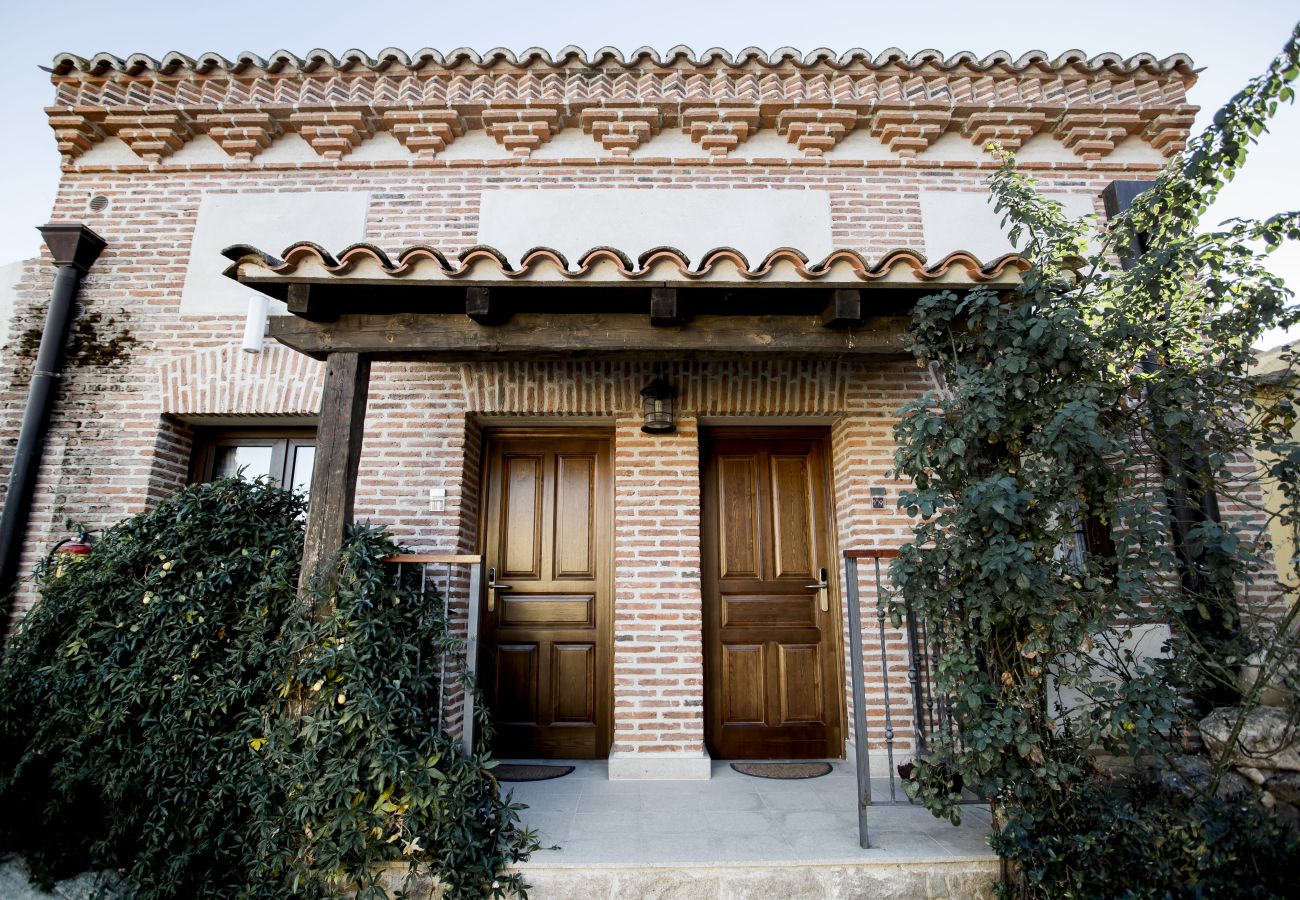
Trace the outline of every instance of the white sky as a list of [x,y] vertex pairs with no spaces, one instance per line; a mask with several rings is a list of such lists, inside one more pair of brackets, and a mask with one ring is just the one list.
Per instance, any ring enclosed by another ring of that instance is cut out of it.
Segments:
[[[864,0],[652,0],[645,2],[574,0],[486,0],[377,3],[364,0],[260,3],[138,0],[65,0],[59,3],[5,0],[0,9],[0,105],[3,215],[0,219],[0,262],[35,255],[40,243],[34,228],[48,220],[58,177],[58,154],[42,108],[53,98],[47,74],[39,69],[58,52],[162,55],[173,49],[193,56],[210,50],[232,57],[244,49],[265,56],[281,48],[301,54],[318,47],[337,53],[356,47],[372,54],[392,45],[406,50],[540,46],[552,51],[571,44],[593,50],[609,44],[628,51],[644,45],[664,50],[681,43],[700,51],[716,45],[734,51],[747,46],[881,50],[895,45],[909,53],[932,47],[945,53],[1044,50],[1053,55],[1074,47],[1090,53],[1188,53],[1204,71],[1190,98],[1203,108],[1198,124],[1274,57],[1300,15],[1297,0],[1095,0],[1088,2],[1051,0],[997,4],[928,0],[916,2]],[[1225,191],[1213,217],[1262,216],[1300,206],[1300,108],[1285,107],[1247,165],[1244,174]],[[1300,289],[1300,246],[1278,251],[1273,265],[1293,289]]]

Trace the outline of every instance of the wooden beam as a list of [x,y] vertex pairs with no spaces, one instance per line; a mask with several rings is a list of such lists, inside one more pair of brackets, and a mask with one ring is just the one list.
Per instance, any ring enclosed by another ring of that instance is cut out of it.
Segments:
[[486,329],[458,315],[405,313],[389,315],[344,315],[332,322],[312,322],[289,316],[270,318],[270,334],[283,344],[319,359],[340,352],[372,354],[376,359],[430,359],[448,361],[498,360],[504,357],[539,359],[705,359],[768,357],[837,357],[903,353],[908,318],[894,317],[867,320],[856,332],[842,332],[823,328],[819,316],[698,316],[689,327],[670,330],[651,326],[643,314],[560,314],[520,313],[502,326]]
[[319,417],[299,589],[305,597],[313,586],[328,588],[333,583],[338,554],[342,546],[346,529],[352,520],[355,490],[362,444],[371,361],[367,355],[352,352],[335,352],[328,355]]
[[860,324],[862,317],[861,291],[856,289],[838,289],[833,291],[830,301],[822,314],[822,325],[827,328],[846,328]]
[[660,287],[651,289],[651,304],[650,323],[656,327],[668,327],[680,325],[685,321],[681,313],[677,289]]

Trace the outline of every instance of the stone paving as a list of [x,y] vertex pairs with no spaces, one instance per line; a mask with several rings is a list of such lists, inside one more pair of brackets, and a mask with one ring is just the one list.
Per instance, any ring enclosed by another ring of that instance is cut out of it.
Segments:
[[[530,865],[590,863],[775,862],[844,861],[995,859],[984,838],[990,821],[986,806],[966,806],[963,824],[956,828],[916,805],[878,805],[869,809],[870,850],[858,847],[855,776],[852,767],[837,761],[831,774],[819,778],[789,781],[757,778],[736,773],[727,763],[715,762],[709,781],[608,781],[600,763],[578,763],[575,773],[556,780],[502,785],[516,800],[529,806],[520,817],[540,833],[543,847],[556,847],[536,853]],[[873,801],[888,801],[888,781],[881,779],[873,783]]]
[[[870,850],[858,846],[854,771],[842,761],[822,778],[796,781],[770,780],[742,775],[716,761],[709,781],[609,781],[600,763],[578,763],[574,774],[550,781],[503,785],[517,801],[529,805],[520,817],[539,832],[543,847],[522,867],[536,900],[552,898],[729,897],[798,898],[960,898],[989,896],[999,863],[985,841],[990,819],[986,806],[968,805],[960,828],[941,821],[917,805],[873,805],[869,812]],[[889,800],[887,779],[873,783],[873,801]]]
[[[915,805],[873,805],[869,811],[870,850],[858,846],[854,771],[840,761],[826,777],[797,781],[769,780],[742,775],[715,761],[710,781],[608,781],[604,764],[581,762],[573,774],[551,781],[502,785],[519,802],[529,804],[520,817],[539,832],[544,847],[522,866],[533,900],[643,898],[682,900],[805,900],[864,898],[955,900],[990,897],[999,862],[984,840],[990,821],[986,806],[967,805],[962,826],[954,827]],[[59,883],[52,894],[41,893],[28,884],[22,859],[0,859],[0,900],[88,900],[95,896],[95,878],[87,873]],[[873,782],[873,800],[882,804],[890,799],[887,780]]]

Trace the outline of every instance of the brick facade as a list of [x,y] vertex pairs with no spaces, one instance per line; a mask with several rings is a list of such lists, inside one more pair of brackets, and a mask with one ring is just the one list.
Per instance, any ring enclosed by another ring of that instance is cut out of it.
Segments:
[[[266,195],[331,190],[367,194],[365,240],[388,249],[424,243],[450,255],[476,245],[483,197],[504,188],[560,192],[591,187],[686,192],[699,188],[825,193],[834,244],[873,258],[925,243],[920,191],[984,194],[994,163],[979,147],[990,139],[1019,147],[1039,138],[1053,142],[1050,157],[1024,163],[1049,191],[1082,197],[1100,212],[1100,191],[1114,178],[1151,178],[1186,136],[1190,71],[1184,63],[972,62],[759,64],[600,64],[614,75],[592,75],[576,62],[415,67],[265,62],[236,66],[60,60],[50,119],[66,161],[51,222],[85,222],[109,241],[81,294],[82,316],[99,311],[103,331],[130,335],[116,358],[71,365],[56,408],[36,494],[23,573],[76,521],[96,530],[156,503],[187,480],[193,428],[208,423],[310,423],[319,401],[323,366],[273,343],[258,355],[240,352],[243,315],[180,315],[180,299],[201,198],[214,194]],[[898,545],[910,524],[894,507],[899,485],[889,480],[895,410],[928,386],[925,372],[898,355],[869,362],[765,361],[669,364],[668,377],[681,390],[679,428],[672,436],[641,434],[638,395],[652,369],[635,362],[381,362],[373,366],[356,516],[388,525],[403,543],[423,551],[476,552],[478,537],[479,448],[484,425],[584,421],[613,430],[615,484],[615,755],[699,755],[703,750],[699,424],[728,421],[819,424],[829,427],[838,549]],[[6,356],[17,365],[0,392],[0,478],[7,475],[31,364],[22,336],[39,325],[53,272],[42,264],[22,286]],[[884,716],[874,589],[867,579],[864,595],[871,731],[880,734]],[[903,640],[887,628],[888,654],[895,669],[894,726],[905,743],[910,732]],[[566,128],[590,144],[580,155],[547,155],[546,147]],[[764,131],[779,134],[788,153],[746,157],[742,151]],[[309,144],[315,157],[287,161],[271,151],[293,135]],[[400,142],[401,157],[376,159],[362,151],[386,132]],[[480,132],[495,149],[472,158],[449,152]],[[882,155],[860,154],[847,138],[859,130],[878,140]],[[219,146],[222,158],[186,156],[184,147],[201,138]],[[465,628],[467,583],[453,580],[454,611]],[[100,145],[122,141],[136,158],[111,157]],[[429,511],[431,486],[446,488],[445,509]],[[967,149],[932,153],[952,135]],[[453,727],[463,712],[463,697],[450,704]],[[93,196],[108,199],[101,212],[87,205]],[[34,600],[24,585],[19,609]]]

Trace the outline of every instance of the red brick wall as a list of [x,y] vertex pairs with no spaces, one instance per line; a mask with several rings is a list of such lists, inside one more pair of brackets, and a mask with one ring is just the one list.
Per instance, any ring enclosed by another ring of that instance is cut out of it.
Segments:
[[[832,164],[804,159],[753,164],[724,158],[687,165],[507,160],[504,164],[372,163],[344,160],[303,164],[89,167],[65,171],[51,220],[87,222],[110,242],[84,286],[83,306],[116,317],[134,339],[120,364],[70,368],[54,417],[32,518],[23,573],[77,520],[97,529],[145,508],[184,483],[191,425],[225,416],[304,417],[315,409],[320,367],[274,345],[256,357],[238,352],[242,317],[179,317],[180,295],[200,197],[206,192],[270,192],[344,188],[371,193],[367,239],[389,249],[422,242],[452,253],[476,243],[480,194],[505,187],[569,191],[587,185],[645,190],[731,187],[780,191],[825,191],[830,197],[834,243],[876,257],[895,247],[923,244],[917,191],[940,184],[951,190],[983,192],[990,165],[918,159]],[[390,525],[399,538],[420,550],[468,551],[476,548],[479,427],[505,418],[546,416],[614,425],[618,521],[616,561],[616,749],[640,752],[692,752],[702,746],[697,416],[777,416],[834,421],[832,436],[836,517],[840,548],[895,545],[906,539],[908,522],[893,509],[898,487],[888,482],[894,409],[925,387],[924,374],[906,360],[873,363],[697,363],[672,367],[669,377],[681,388],[682,428],[672,437],[651,439],[639,434],[637,390],[650,378],[647,366],[629,363],[375,364],[357,502],[357,516]],[[17,358],[18,334],[38,324],[51,279],[46,265],[24,290],[6,357],[15,363],[0,392],[5,443],[0,476],[6,478],[31,360]],[[1152,175],[1152,167],[1081,160],[1035,166],[1047,189],[1097,197],[1109,179]],[[868,672],[876,675],[868,703],[873,735],[885,722],[874,617],[867,617]],[[908,733],[908,699],[897,689],[891,711],[900,742]],[[466,582],[453,580],[456,620],[464,629]],[[888,654],[895,667],[906,657],[898,635],[887,631]],[[446,510],[430,511],[428,488],[446,488]],[[104,213],[89,212],[86,200],[100,194],[111,201]],[[872,509],[870,489],[885,488],[885,509]],[[459,717],[463,697],[450,699],[450,717]],[[32,603],[32,591],[23,589],[19,608]]]

